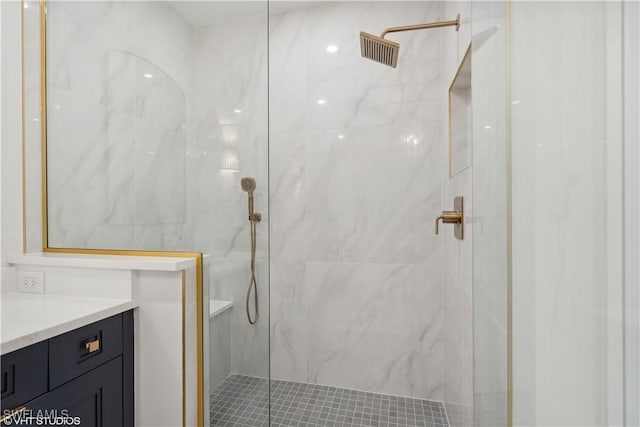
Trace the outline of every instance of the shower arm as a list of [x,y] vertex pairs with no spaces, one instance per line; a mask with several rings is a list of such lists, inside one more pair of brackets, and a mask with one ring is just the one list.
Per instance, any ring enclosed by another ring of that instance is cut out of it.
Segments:
[[458,31],[460,27],[460,16],[458,13],[456,20],[450,21],[446,21],[430,23],[414,25],[409,26],[393,27],[385,29],[382,33],[380,37],[383,38],[386,34],[391,33],[417,30],[426,29],[437,28],[451,26],[456,26],[456,31]]

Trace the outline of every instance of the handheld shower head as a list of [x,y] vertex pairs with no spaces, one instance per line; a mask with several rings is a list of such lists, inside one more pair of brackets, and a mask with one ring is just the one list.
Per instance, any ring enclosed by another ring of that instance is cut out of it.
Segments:
[[[248,218],[250,222],[251,240],[251,277],[246,296],[246,311],[248,322],[253,326],[258,320],[259,315],[258,292],[256,277],[256,252],[257,238],[256,231],[257,223],[261,221],[261,213],[254,213],[254,192],[256,188],[256,180],[252,177],[243,177],[241,180],[241,186],[242,190],[248,193]],[[252,317],[250,309],[250,297],[252,290],[254,295],[254,312],[256,314]]]
[[243,177],[241,180],[241,186],[242,190],[246,192],[251,193],[255,191],[256,185],[255,179],[252,177]]
[[249,220],[252,222],[259,222],[261,219],[261,215],[258,213],[254,213],[254,197],[253,195],[256,188],[256,180],[252,177],[243,177],[241,180],[241,186],[242,190],[248,193],[248,210]]

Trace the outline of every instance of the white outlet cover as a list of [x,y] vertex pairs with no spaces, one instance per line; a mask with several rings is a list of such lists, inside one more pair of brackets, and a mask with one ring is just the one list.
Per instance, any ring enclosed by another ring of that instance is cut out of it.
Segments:
[[26,271],[18,271],[17,278],[17,290],[20,292],[41,294],[45,294],[45,289],[44,272]]

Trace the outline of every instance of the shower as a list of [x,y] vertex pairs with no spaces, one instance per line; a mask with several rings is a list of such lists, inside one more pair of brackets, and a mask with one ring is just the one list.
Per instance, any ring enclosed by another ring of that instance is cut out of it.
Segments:
[[455,20],[398,27],[386,28],[379,37],[361,31],[360,35],[361,53],[362,57],[396,68],[400,44],[384,38],[387,33],[410,31],[451,26],[456,26],[456,31],[458,31],[460,26],[460,15],[458,14]]
[[[261,221],[261,213],[254,213],[254,198],[253,194],[256,187],[256,183],[254,177],[243,177],[241,180],[241,186],[242,190],[248,193],[248,218],[250,222],[251,248],[251,277],[247,291],[246,298],[246,311],[248,322],[252,325],[256,323],[259,316],[258,299],[256,275],[256,231],[257,223]],[[253,289],[254,301],[254,307],[255,317],[252,317],[250,307],[250,296]]]

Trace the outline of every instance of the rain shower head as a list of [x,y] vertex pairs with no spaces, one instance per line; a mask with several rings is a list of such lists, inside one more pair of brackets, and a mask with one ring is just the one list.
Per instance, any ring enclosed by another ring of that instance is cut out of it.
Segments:
[[400,44],[384,38],[387,33],[409,31],[424,29],[436,28],[450,26],[456,26],[456,31],[458,31],[460,26],[460,16],[458,13],[456,20],[422,24],[408,26],[387,28],[380,36],[373,35],[360,31],[360,37],[361,53],[362,57],[396,68]]
[[360,31],[360,37],[361,53],[363,58],[364,57],[380,63],[396,68],[398,55],[400,46],[398,43],[373,35]]
[[241,180],[241,187],[243,191],[251,193],[251,192],[255,191],[256,186],[256,182],[254,178],[252,177],[243,177]]

